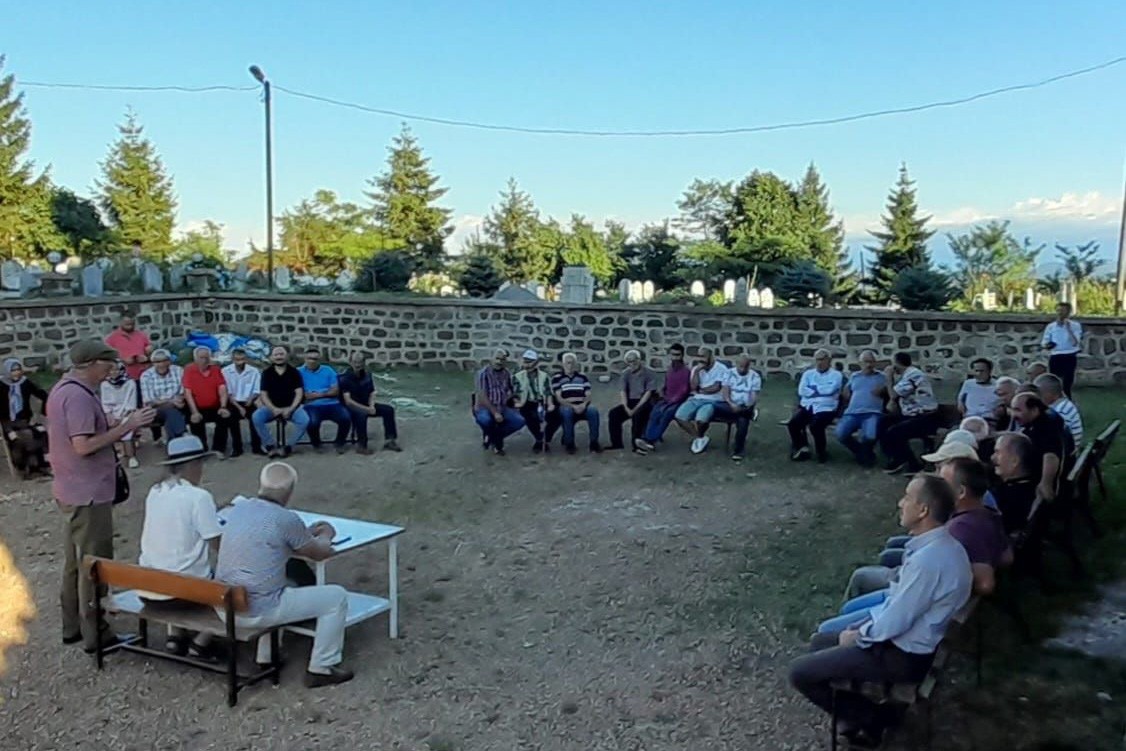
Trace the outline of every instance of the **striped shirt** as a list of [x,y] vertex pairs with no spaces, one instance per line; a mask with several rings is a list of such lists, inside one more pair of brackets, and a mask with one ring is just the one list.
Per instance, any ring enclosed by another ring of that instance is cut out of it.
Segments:
[[497,369],[490,365],[479,371],[476,378],[476,388],[478,393],[483,393],[495,409],[500,410],[504,409],[512,398],[514,393],[513,382],[510,372],[504,368]]
[[1054,412],[1061,417],[1067,429],[1073,437],[1076,450],[1080,448],[1083,442],[1084,430],[1082,419],[1077,407],[1069,398],[1062,397],[1049,406],[1050,411]]
[[143,404],[147,405],[157,401],[167,401],[183,393],[182,383],[183,369],[172,363],[167,374],[162,376],[157,371],[155,366],[144,371],[141,376],[140,381],[142,400]]
[[929,379],[919,368],[908,366],[894,387],[894,391],[899,395],[899,404],[902,415],[912,417],[934,412],[939,406]]

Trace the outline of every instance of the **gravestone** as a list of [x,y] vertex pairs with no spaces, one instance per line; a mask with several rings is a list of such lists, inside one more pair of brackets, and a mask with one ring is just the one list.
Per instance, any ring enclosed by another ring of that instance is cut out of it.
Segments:
[[736,283],[733,279],[726,279],[723,284],[723,294],[725,303],[731,303],[735,301]]
[[545,285],[541,283],[536,283],[533,287],[534,294],[536,295],[537,299],[542,300],[546,299],[546,295],[547,289]]
[[618,287],[619,299],[620,302],[631,302],[631,283],[629,279],[623,279],[619,283]]
[[644,302],[650,302],[653,300],[655,293],[655,284],[650,280],[646,280],[642,286],[642,298]]
[[568,266],[563,269],[560,300],[565,303],[580,304],[591,304],[594,295],[595,279],[586,266]]
[[747,279],[744,277],[737,280],[736,282],[733,301],[740,305],[748,305],[748,293],[749,285]]
[[175,264],[170,267],[169,274],[171,291],[179,291],[183,289],[185,281],[186,266],[183,264]]
[[519,302],[539,301],[534,293],[520,285],[505,283],[498,290],[490,299],[497,300]]
[[38,268],[29,268],[21,271],[19,279],[19,296],[24,297],[29,296],[31,292],[40,287],[40,277],[42,273]]
[[630,283],[629,299],[631,303],[639,303],[643,302],[643,284],[639,281],[634,281]]
[[982,304],[983,310],[990,311],[995,309],[997,304],[996,301],[996,293],[990,290],[985,290],[982,294]]
[[755,288],[750,288],[747,293],[745,300],[748,307],[759,308],[762,304],[759,290]]
[[81,272],[82,291],[84,296],[89,297],[101,297],[104,293],[104,268],[96,262],[95,263],[84,267]]
[[50,273],[46,273],[39,277],[42,294],[46,296],[69,296],[72,292],[74,279],[70,274]]
[[141,265],[140,272],[143,291],[147,293],[159,293],[163,291],[164,283],[163,273],[155,263],[149,262],[145,262]]
[[1027,310],[1036,310],[1036,297],[1034,289],[1031,287],[1027,287],[1025,293],[1025,306]]
[[690,294],[695,297],[704,297],[706,290],[703,282],[699,280],[694,280],[690,286]]
[[288,291],[292,285],[290,269],[286,266],[281,266],[274,269],[274,287],[279,291]]
[[761,291],[760,296],[760,304],[763,309],[774,309],[774,295],[771,289],[768,287]]
[[344,269],[335,277],[335,284],[338,290],[343,291],[351,291],[354,289],[356,278],[355,274],[349,269]]
[[218,272],[213,269],[204,267],[189,269],[184,272],[184,278],[191,292],[198,294],[204,294],[218,288]]
[[16,260],[6,260],[0,266],[0,290],[7,291],[17,291],[20,287],[20,277],[24,269]]

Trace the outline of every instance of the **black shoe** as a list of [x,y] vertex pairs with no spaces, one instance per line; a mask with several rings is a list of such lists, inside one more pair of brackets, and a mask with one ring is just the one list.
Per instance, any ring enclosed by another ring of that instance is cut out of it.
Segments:
[[811,458],[811,450],[807,447],[802,447],[793,451],[790,457],[792,461],[806,461]]
[[569,444],[565,446],[565,448],[567,453],[572,455],[576,453],[577,449],[573,444]]
[[216,663],[219,661],[219,656],[214,644],[200,645],[192,642],[187,645],[187,654],[192,658],[201,662]]
[[65,645],[72,645],[81,642],[83,638],[80,632],[79,634],[71,636],[62,636],[62,643]]
[[329,668],[330,673],[324,674],[307,671],[304,678],[304,685],[309,688],[313,688],[339,684],[350,681],[354,676],[353,672],[347,669],[336,666]]
[[258,448],[254,448],[251,453],[255,455],[262,456],[267,455],[267,451],[260,447]]
[[338,455],[342,455],[346,453],[348,449],[345,445],[336,445],[335,450]]
[[498,456],[505,456],[505,451],[502,446],[493,446],[493,453]]
[[383,445],[383,449],[388,451],[401,452],[402,450],[396,439],[387,439]]
[[282,456],[287,458],[291,456],[293,452],[293,447],[286,445],[282,450]]
[[590,452],[599,454],[603,452],[603,449],[599,442],[595,442],[590,445]]
[[230,454],[230,458],[237,458],[243,455],[244,451],[241,449],[236,449]]
[[544,448],[542,441],[536,441],[533,445],[533,453],[539,454],[543,452]]
[[827,453],[820,453],[817,457],[817,463],[824,464],[828,462],[829,456]]

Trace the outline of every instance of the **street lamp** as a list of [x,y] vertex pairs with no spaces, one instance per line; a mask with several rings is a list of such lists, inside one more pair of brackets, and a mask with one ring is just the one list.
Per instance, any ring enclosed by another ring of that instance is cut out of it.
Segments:
[[263,99],[265,107],[265,139],[266,161],[266,200],[267,222],[267,272],[268,290],[272,292],[274,287],[273,211],[272,158],[272,147],[271,92],[270,83],[262,69],[256,65],[252,65],[249,69],[250,74],[263,86]]

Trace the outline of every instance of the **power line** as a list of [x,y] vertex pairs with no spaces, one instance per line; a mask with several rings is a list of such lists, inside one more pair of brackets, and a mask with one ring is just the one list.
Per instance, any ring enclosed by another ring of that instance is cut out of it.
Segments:
[[[344,108],[406,120],[432,123],[445,126],[540,135],[557,135],[591,137],[690,137],[739,135],[832,125],[958,106],[1009,93],[1039,88],[1068,79],[1100,71],[1126,62],[1126,56],[1121,56],[1087,67],[1073,70],[1036,81],[1010,85],[956,98],[903,107],[883,109],[836,117],[751,126],[717,129],[667,130],[610,130],[533,127],[492,123],[423,115],[370,106],[291,89],[275,84],[274,89],[296,97]],[[122,86],[37,82],[20,82],[24,86],[58,88],[128,91],[169,91],[195,93],[218,91],[256,91],[259,86],[210,86],[196,87],[174,86]]]

